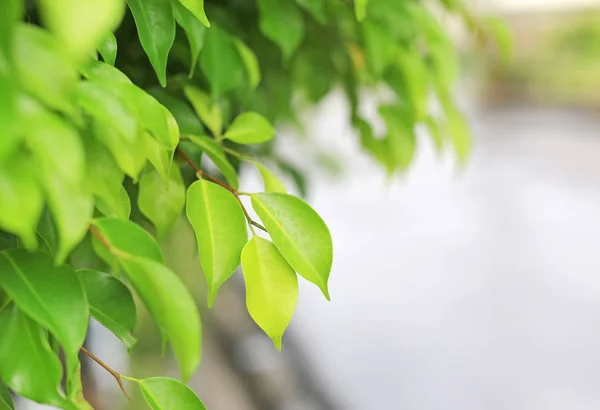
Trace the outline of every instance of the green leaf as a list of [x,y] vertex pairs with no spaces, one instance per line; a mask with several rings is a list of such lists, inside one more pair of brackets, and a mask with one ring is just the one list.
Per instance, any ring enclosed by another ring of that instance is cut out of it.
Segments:
[[198,117],[194,112],[190,105],[185,102],[184,100],[176,98],[168,94],[162,89],[153,89],[148,91],[162,104],[168,109],[175,119],[178,125],[181,135],[192,134],[201,134],[204,132],[204,128]]
[[295,272],[273,243],[255,235],[243,249],[241,258],[244,277],[246,285],[246,302],[248,311],[253,319],[272,340],[277,350],[281,350],[282,337],[294,313],[298,298],[298,280]]
[[173,150],[168,150],[161,146],[149,133],[145,132],[143,136],[145,154],[154,167],[158,172],[165,184],[168,184],[170,171],[172,163]]
[[210,24],[206,16],[204,9],[204,0],[179,0],[180,3],[186,7],[189,11],[193,13],[195,17],[207,27],[210,27]]
[[94,222],[95,226],[106,242],[111,253],[118,258],[130,281],[160,328],[162,334],[166,336],[172,347],[179,362],[182,377],[185,381],[192,375],[199,363],[201,348],[200,344],[201,336],[200,317],[193,298],[179,277],[163,264],[162,255],[158,246],[150,234],[139,226],[132,222],[116,219],[99,219]]
[[74,112],[69,98],[69,94],[78,79],[78,75],[74,65],[70,64],[70,59],[66,56],[62,45],[52,36],[47,31],[32,25],[22,24],[16,27],[15,34],[14,52],[15,64],[19,78],[19,85],[28,93],[50,107],[68,113]]
[[58,249],[54,259],[61,264],[66,259],[68,255],[83,238],[87,231],[89,222],[93,212],[93,198],[86,185],[71,183],[61,178],[55,174],[46,174],[44,177],[44,187],[48,196],[50,208],[54,217],[59,235],[60,240]]
[[307,204],[295,196],[279,193],[261,193],[252,195],[252,207],[263,222],[273,241],[281,253],[297,273],[318,286],[329,301],[327,283],[331,268],[333,255],[332,239],[328,228],[319,215]]
[[222,135],[223,121],[223,116],[219,106],[211,101],[210,96],[198,88],[190,86],[185,86],[184,91],[185,95],[192,105],[197,115],[213,134],[214,136],[219,137]]
[[163,238],[168,230],[173,226],[181,214],[185,204],[186,196],[185,188],[179,168],[171,166],[170,179],[168,186],[165,185],[160,176],[156,171],[150,171],[142,175],[139,184],[138,207],[143,214],[155,225],[158,239]]
[[367,5],[368,7],[369,0],[354,0],[356,17],[359,22],[364,20],[366,16],[367,12]]
[[264,183],[264,188],[266,192],[272,192],[287,193],[286,189],[283,183],[268,169],[257,161],[252,161],[259,171]]
[[258,60],[254,52],[239,39],[234,39],[237,48],[240,56],[245,67],[248,76],[249,84],[251,88],[256,88],[260,84],[261,80],[261,74]]
[[35,161],[29,156],[20,152],[8,159],[5,164],[0,165],[0,190],[2,197],[0,204],[0,229],[13,233],[19,236],[24,246],[30,249],[36,249],[37,243],[36,228],[42,213],[44,199],[38,181]]
[[85,1],[77,0],[39,0],[41,15],[45,24],[54,34],[61,43],[65,47],[77,58],[82,58],[95,48],[106,32],[117,28],[124,14],[124,5],[122,0]]
[[101,39],[97,48],[103,59],[105,63],[111,66],[114,66],[117,54],[117,42],[115,37],[112,32],[107,32]]
[[237,173],[235,169],[228,160],[221,146],[215,141],[205,136],[199,136],[189,135],[188,138],[195,144],[202,149],[202,150],[213,162],[223,174],[230,185],[235,189],[239,188],[239,183]]
[[23,118],[22,131],[24,135],[26,144],[38,161],[44,173],[54,173],[59,177],[70,183],[76,183],[81,182],[85,167],[84,148],[77,130],[60,116],[45,109],[35,101],[27,97],[22,97],[19,102]]
[[457,108],[451,107],[446,107],[445,113],[446,112],[448,132],[455,151],[460,164],[464,165],[470,154],[472,146],[472,140],[469,126],[462,112],[460,112]]
[[189,11],[177,0],[172,0],[174,15],[177,22],[185,31],[189,43],[190,51],[190,64],[189,79],[193,76],[200,52],[203,48],[206,28],[195,15]]
[[83,81],[78,84],[76,95],[77,103],[88,113],[97,120],[114,127],[124,141],[131,144],[138,138],[140,130],[136,113],[134,107],[130,106],[128,101],[121,98],[112,88],[114,85],[92,81]]
[[152,410],[169,410],[173,409],[200,410],[206,410],[205,406],[191,389],[183,383],[171,378],[156,377],[154,378],[143,379],[139,381],[140,387],[144,398]]
[[128,288],[119,280],[113,276],[102,272],[87,269],[77,271],[85,289],[87,296],[89,305],[90,313],[94,318],[118,337],[130,350],[137,341],[131,334],[136,326],[136,309],[132,294]]
[[153,260],[159,263],[163,263],[163,259],[161,251],[158,245],[150,233],[145,230],[140,226],[131,221],[114,218],[102,218],[94,221],[93,223],[103,237],[107,238],[113,248],[119,251],[116,256],[121,256],[122,253],[139,257]]
[[245,70],[244,65],[233,38],[226,32],[217,27],[212,27],[206,34],[204,47],[200,56],[200,65],[210,85],[213,97],[217,97],[237,87],[243,80]]
[[259,24],[261,32],[268,38],[278,45],[281,49],[285,60],[288,60],[300,45],[304,37],[305,31],[304,21],[301,12],[293,1],[267,0],[259,0],[260,19]]
[[223,138],[225,138],[241,144],[255,144],[267,142],[273,138],[275,134],[275,131],[271,124],[265,118],[259,114],[254,112],[246,112],[237,116],[227,130]]
[[425,124],[430,135],[432,139],[437,152],[439,153],[442,151],[444,143],[440,128],[435,118],[431,116],[427,116],[425,120]]
[[0,162],[6,157],[11,154],[18,144],[19,140],[18,127],[18,122],[16,74],[14,69],[13,58],[13,38],[16,21],[20,16],[23,6],[20,0],[7,0],[0,3],[0,61],[4,62],[0,68],[0,133],[3,137],[0,140]]
[[92,128],[94,136],[106,146],[111,152],[116,162],[121,170],[135,181],[146,163],[146,141],[141,134],[135,136],[132,143],[121,137],[119,130],[107,122],[101,121],[94,121]]
[[15,305],[11,304],[0,312],[0,329],[2,329],[2,343],[0,343],[0,375],[5,384],[17,394],[40,403],[48,404],[67,409],[74,409],[66,401],[59,390],[62,377],[61,364],[58,357],[51,349],[43,329],[19,310]]
[[427,114],[427,110],[429,85],[429,72],[423,57],[418,51],[411,49],[405,49],[399,48],[396,63],[404,77],[404,86],[410,99],[410,102],[413,108],[415,121],[420,121],[424,120]]
[[246,221],[241,205],[232,193],[212,182],[200,180],[192,184],[188,189],[186,210],[187,216],[195,232],[199,251],[201,264],[207,280],[208,288],[208,304],[211,308],[219,288],[233,273],[240,263],[240,254],[248,239]]
[[296,2],[299,6],[303,8],[317,21],[324,26],[328,20],[326,8],[326,4],[325,0],[296,0]]
[[81,364],[82,363],[78,362],[75,371],[68,378],[67,382],[68,400],[75,406],[77,410],[94,410],[93,408],[85,398],[83,392],[83,387],[81,377]]
[[503,63],[507,64],[512,60],[514,53],[514,45],[513,34],[504,20],[494,16],[489,16],[484,19],[484,25],[489,31],[497,45]]
[[165,0],[127,0],[127,3],[133,15],[141,44],[149,59],[157,75],[161,86],[166,87],[166,70],[168,55],[175,38],[175,22],[171,5],[169,1]]
[[89,313],[87,299],[82,285],[76,273],[67,265],[55,266],[49,255],[41,252],[29,253],[21,249],[0,252],[0,284],[4,290],[21,310],[50,331],[63,347],[70,370],[74,368],[78,360],[77,356],[85,338],[88,326],[88,317]]
[[11,394],[6,385],[0,380],[0,410],[15,410]]
[[80,68],[83,74],[87,79],[96,81],[97,82],[107,82],[132,84],[131,80],[123,73],[118,69],[105,62],[97,61],[92,61]]
[[383,106],[379,108],[380,114],[384,121],[387,127],[387,134],[385,142],[384,151],[390,169],[398,169],[403,170],[407,168],[413,160],[416,149],[416,138],[414,130],[414,125],[412,121],[412,116],[403,106]]
[[392,63],[397,51],[397,42],[386,27],[374,21],[366,20],[361,25],[366,57],[369,65],[374,75],[379,78]]

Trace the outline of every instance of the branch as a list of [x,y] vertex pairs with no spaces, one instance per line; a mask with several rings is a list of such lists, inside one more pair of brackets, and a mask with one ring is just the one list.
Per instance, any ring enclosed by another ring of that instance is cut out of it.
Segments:
[[121,375],[106,364],[92,353],[83,347],[80,348],[82,352],[93,360],[102,367],[115,378],[121,390],[128,400],[131,400],[131,398],[128,394],[122,381]]

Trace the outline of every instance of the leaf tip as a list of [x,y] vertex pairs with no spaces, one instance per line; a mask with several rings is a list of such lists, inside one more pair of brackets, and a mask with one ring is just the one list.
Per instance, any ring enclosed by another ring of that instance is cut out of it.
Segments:
[[282,346],[282,335],[278,336],[271,337],[271,339],[274,345],[278,352],[281,352]]
[[331,299],[327,285],[328,284],[323,284],[325,285],[320,286],[320,288],[323,294],[327,300],[327,301],[331,301]]
[[212,308],[214,305],[215,300],[217,292],[216,293],[216,289],[209,288],[208,293],[208,303],[207,301],[208,308]]

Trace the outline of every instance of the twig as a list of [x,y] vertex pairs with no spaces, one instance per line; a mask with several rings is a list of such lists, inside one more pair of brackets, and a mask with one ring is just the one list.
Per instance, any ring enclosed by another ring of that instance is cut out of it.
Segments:
[[83,347],[80,348],[82,352],[93,360],[102,367],[114,377],[118,384],[121,390],[128,400],[131,400],[131,398],[128,394],[122,381],[121,375],[106,364],[92,353]]

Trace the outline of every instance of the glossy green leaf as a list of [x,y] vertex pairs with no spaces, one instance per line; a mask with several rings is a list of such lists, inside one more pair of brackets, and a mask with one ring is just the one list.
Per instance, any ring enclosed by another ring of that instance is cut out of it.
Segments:
[[296,0],[296,2],[300,7],[304,8],[307,12],[311,14],[313,18],[323,25],[327,23],[328,17],[327,19],[326,0]]
[[174,16],[177,22],[185,31],[188,41],[190,49],[190,65],[189,78],[192,78],[198,59],[200,52],[203,47],[206,30],[206,26],[193,14],[180,3],[179,0],[172,0]]
[[329,230],[319,215],[307,204],[295,196],[279,193],[261,193],[252,195],[252,204],[253,208],[264,224],[277,248],[296,272],[319,287],[327,299],[329,299],[327,284],[332,264],[333,252],[332,239]]
[[131,80],[121,71],[105,62],[97,61],[92,61],[80,68],[81,71],[85,78],[99,82],[123,83],[132,84]]
[[282,337],[294,313],[298,298],[298,280],[295,272],[273,243],[255,235],[243,249],[241,258],[244,277],[246,285],[246,303],[248,311],[253,319],[272,340],[277,350],[281,350]]
[[198,88],[190,86],[186,86],[184,89],[185,97],[189,100],[198,116],[207,127],[216,137],[220,137],[222,133],[223,123],[223,116],[221,110],[218,105],[211,101],[210,96]]
[[0,165],[0,190],[2,197],[0,204],[0,229],[18,235],[24,246],[33,250],[37,245],[36,228],[42,213],[44,199],[38,181],[36,170],[36,161],[30,156],[20,152],[8,159],[6,163]]
[[162,89],[153,89],[148,91],[162,104],[168,109],[175,119],[178,125],[181,135],[192,134],[201,134],[204,132],[204,128],[198,117],[194,112],[191,106],[181,99],[176,98],[168,94]]
[[166,70],[168,55],[175,38],[175,22],[171,5],[168,0],[127,0],[127,3],[133,15],[141,44],[149,59],[156,73],[160,83],[164,88],[166,85]]
[[275,134],[275,131],[271,124],[265,118],[259,114],[254,112],[247,112],[241,114],[236,117],[225,133],[224,138],[228,139],[241,144],[255,144],[267,142],[273,138]]
[[117,28],[124,14],[124,5],[122,0],[85,1],[79,0],[38,0],[42,17],[46,27],[50,29],[62,44],[76,57],[82,58],[95,48],[106,32]]
[[161,377],[155,377],[153,378],[143,379],[139,381],[140,387],[144,398],[152,410],[169,410],[173,409],[200,410],[206,410],[205,406],[192,390],[184,384],[174,379]]
[[200,65],[204,74],[207,78],[211,88],[212,96],[217,97],[237,87],[243,81],[245,69],[244,65],[233,38],[226,32],[217,27],[213,27],[207,30],[204,47],[200,56]]
[[219,288],[233,273],[240,263],[240,254],[248,240],[246,220],[240,204],[233,194],[222,187],[209,181],[199,180],[192,184],[188,189],[186,210],[187,216],[195,232],[199,251],[201,264],[207,280],[209,293],[208,304],[211,308]]
[[172,150],[168,150],[161,146],[149,133],[145,132],[143,136],[145,154],[150,162],[157,171],[164,182],[164,184],[168,184],[170,171],[171,168],[173,151]]
[[171,168],[170,176],[170,180],[167,187],[158,173],[152,170],[142,175],[139,182],[138,207],[142,213],[153,223],[156,228],[158,238],[163,238],[167,232],[175,223],[182,212],[185,204],[186,196],[185,188],[179,168],[175,166]]
[[187,137],[195,144],[202,149],[202,150],[213,162],[223,174],[232,188],[237,189],[239,184],[237,173],[227,158],[221,146],[215,141],[205,136],[197,136],[191,135]]
[[102,57],[104,62],[110,66],[114,66],[117,55],[117,42],[115,37],[112,32],[106,32],[102,37],[97,47],[98,51]]
[[246,70],[250,87],[255,88],[260,84],[261,80],[261,74],[258,60],[254,52],[239,39],[234,39],[237,48]]
[[131,221],[114,218],[102,218],[94,221],[93,223],[103,237],[107,239],[117,252],[116,256],[121,256],[122,253],[152,260],[163,264],[163,259],[161,251],[158,245],[150,233],[138,225]]
[[15,410],[15,409],[11,394],[6,385],[0,380],[0,410]]
[[272,192],[287,193],[286,189],[284,185],[279,178],[273,174],[270,170],[261,164],[257,161],[252,161],[257,168],[263,180],[265,192]]
[[93,198],[88,186],[78,183],[72,183],[60,178],[58,175],[49,173],[44,176],[44,187],[48,196],[49,205],[55,220],[60,239],[58,249],[55,256],[56,261],[61,263],[66,259],[68,255],[83,238],[87,231],[89,222],[93,212]]
[[87,331],[89,310],[85,293],[82,285],[76,273],[67,265],[55,266],[50,256],[42,252],[30,253],[21,249],[0,252],[0,285],[22,311],[49,330],[62,345],[66,355],[69,368],[73,369],[77,361],[77,355],[83,343]]
[[304,37],[305,31],[304,21],[301,12],[293,1],[267,0],[259,0],[260,19],[259,23],[261,32],[268,38],[278,45],[281,49],[285,60],[288,60],[300,45]]
[[62,377],[61,364],[58,357],[51,349],[43,329],[19,310],[15,305],[11,304],[0,312],[0,329],[2,329],[2,343],[0,343],[0,379],[17,394],[40,403],[44,403],[71,410],[74,408],[67,403],[59,389]]
[[192,12],[195,17],[207,27],[210,27],[210,24],[206,16],[204,9],[204,0],[179,0],[179,2],[187,8],[191,12]]
[[369,1],[370,0],[354,0],[356,17],[358,21],[362,21],[365,19],[367,12],[367,8]]
[[111,88],[111,84],[107,84],[93,81],[81,81],[78,86],[76,96],[77,102],[83,109],[97,120],[110,125],[117,131],[122,139],[128,143],[132,144],[138,138],[140,130],[136,113],[133,107],[129,105],[129,102],[123,99]]
[[68,113],[72,112],[73,108],[68,96],[78,78],[77,71],[70,61],[60,43],[46,31],[32,25],[22,24],[16,27],[14,49],[15,66],[20,80],[19,84],[24,90],[50,107]]
[[136,309],[132,294],[128,288],[119,280],[113,276],[105,273],[88,269],[77,271],[82,282],[86,292],[89,305],[90,314],[99,322],[118,337],[128,348],[132,348],[136,341],[132,334],[136,324]]
[[130,221],[115,219],[99,219],[94,222],[95,226],[113,255],[117,257],[127,276],[161,330],[162,334],[167,337],[178,359],[183,379],[187,380],[193,373],[199,364],[201,348],[200,344],[201,336],[200,317],[195,305],[193,298],[179,277],[163,264],[162,255],[158,246],[150,234],[138,225]]

